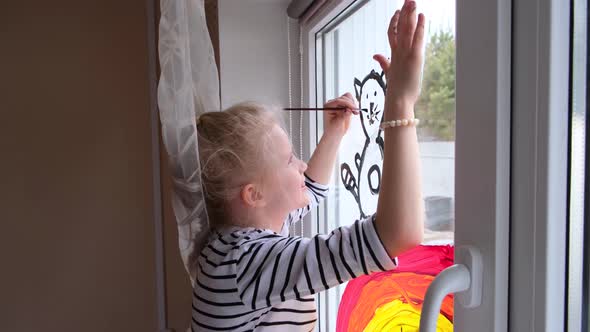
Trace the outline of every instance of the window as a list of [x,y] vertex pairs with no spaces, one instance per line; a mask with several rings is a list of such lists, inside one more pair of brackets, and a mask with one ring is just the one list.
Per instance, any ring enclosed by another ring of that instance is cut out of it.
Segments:
[[[379,145],[383,136],[379,129],[383,107],[386,82],[379,65],[371,58],[375,53],[390,54],[386,33],[391,15],[402,5],[403,1],[371,0],[354,2],[315,34],[316,52],[316,104],[321,105],[328,100],[350,91],[355,96],[361,107],[369,110],[352,123],[349,132],[343,140],[332,178],[330,195],[321,208],[318,219],[318,232],[328,232],[341,225],[353,223],[356,219],[373,214],[376,210],[382,161],[382,157]],[[432,0],[420,2],[418,10],[427,16],[425,59],[421,97],[415,109],[416,115],[421,121],[419,135],[426,216],[425,245],[444,249],[446,257],[452,257],[452,247],[446,248],[453,244],[454,214],[455,52],[455,0]],[[320,295],[320,329],[330,331],[335,330],[336,325],[349,327],[354,323],[358,329],[366,327],[366,320],[359,323],[341,319],[350,315],[339,315],[338,310],[344,295],[343,307],[351,307],[356,300],[344,293],[349,285],[345,284]],[[316,137],[321,137],[322,120],[320,114],[316,114]],[[452,325],[452,301],[450,308],[446,318]]]

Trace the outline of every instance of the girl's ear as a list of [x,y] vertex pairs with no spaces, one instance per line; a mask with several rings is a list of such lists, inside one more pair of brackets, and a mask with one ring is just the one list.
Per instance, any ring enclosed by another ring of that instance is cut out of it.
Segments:
[[262,193],[256,185],[252,184],[246,184],[242,189],[240,193],[241,201],[249,207],[264,207],[267,203]]

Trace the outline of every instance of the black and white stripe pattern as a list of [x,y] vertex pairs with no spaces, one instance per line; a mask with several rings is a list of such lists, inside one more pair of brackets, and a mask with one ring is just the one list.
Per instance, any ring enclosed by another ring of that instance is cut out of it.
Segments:
[[[267,230],[251,228],[236,228],[212,235],[210,243],[202,250],[194,289],[192,311],[192,331],[310,331],[315,327],[316,311],[313,295],[361,275],[395,268],[397,262],[388,256],[374,228],[374,216],[363,220],[358,220],[353,225],[340,227],[327,235],[317,235],[312,238],[290,237]],[[327,195],[327,187],[306,178],[311,205],[290,213],[283,230],[291,223],[300,219]]]

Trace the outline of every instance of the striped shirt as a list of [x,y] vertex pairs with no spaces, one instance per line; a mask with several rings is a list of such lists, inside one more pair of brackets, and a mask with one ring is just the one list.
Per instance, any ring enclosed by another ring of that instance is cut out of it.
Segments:
[[212,233],[208,243],[200,254],[193,295],[191,331],[313,331],[317,319],[314,294],[345,282],[356,277],[378,271],[392,270],[397,264],[397,260],[389,257],[374,227],[374,216],[356,222],[352,225],[339,227],[327,235],[317,235],[311,238],[288,237],[288,228],[290,224],[302,218],[327,195],[328,188],[306,177],[307,192],[310,199],[310,206],[289,213],[280,234],[270,230],[234,227]]

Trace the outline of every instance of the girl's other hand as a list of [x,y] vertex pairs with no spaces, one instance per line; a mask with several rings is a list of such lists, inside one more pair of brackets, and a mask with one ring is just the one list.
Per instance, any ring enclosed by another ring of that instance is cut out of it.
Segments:
[[387,32],[391,51],[391,63],[385,56],[378,54],[373,57],[380,65],[386,75],[388,88],[386,97],[389,101],[394,103],[413,107],[418,98],[420,89],[420,74],[423,58],[422,52],[424,41],[424,32],[425,18],[423,14],[416,15],[416,2],[411,0],[406,0],[401,10],[397,10],[392,18]]
[[326,102],[324,106],[325,108],[340,107],[345,107],[345,110],[324,111],[324,130],[325,134],[332,134],[342,136],[348,131],[350,124],[352,115],[358,115],[359,113],[357,103],[351,93],[347,93],[337,98]]

